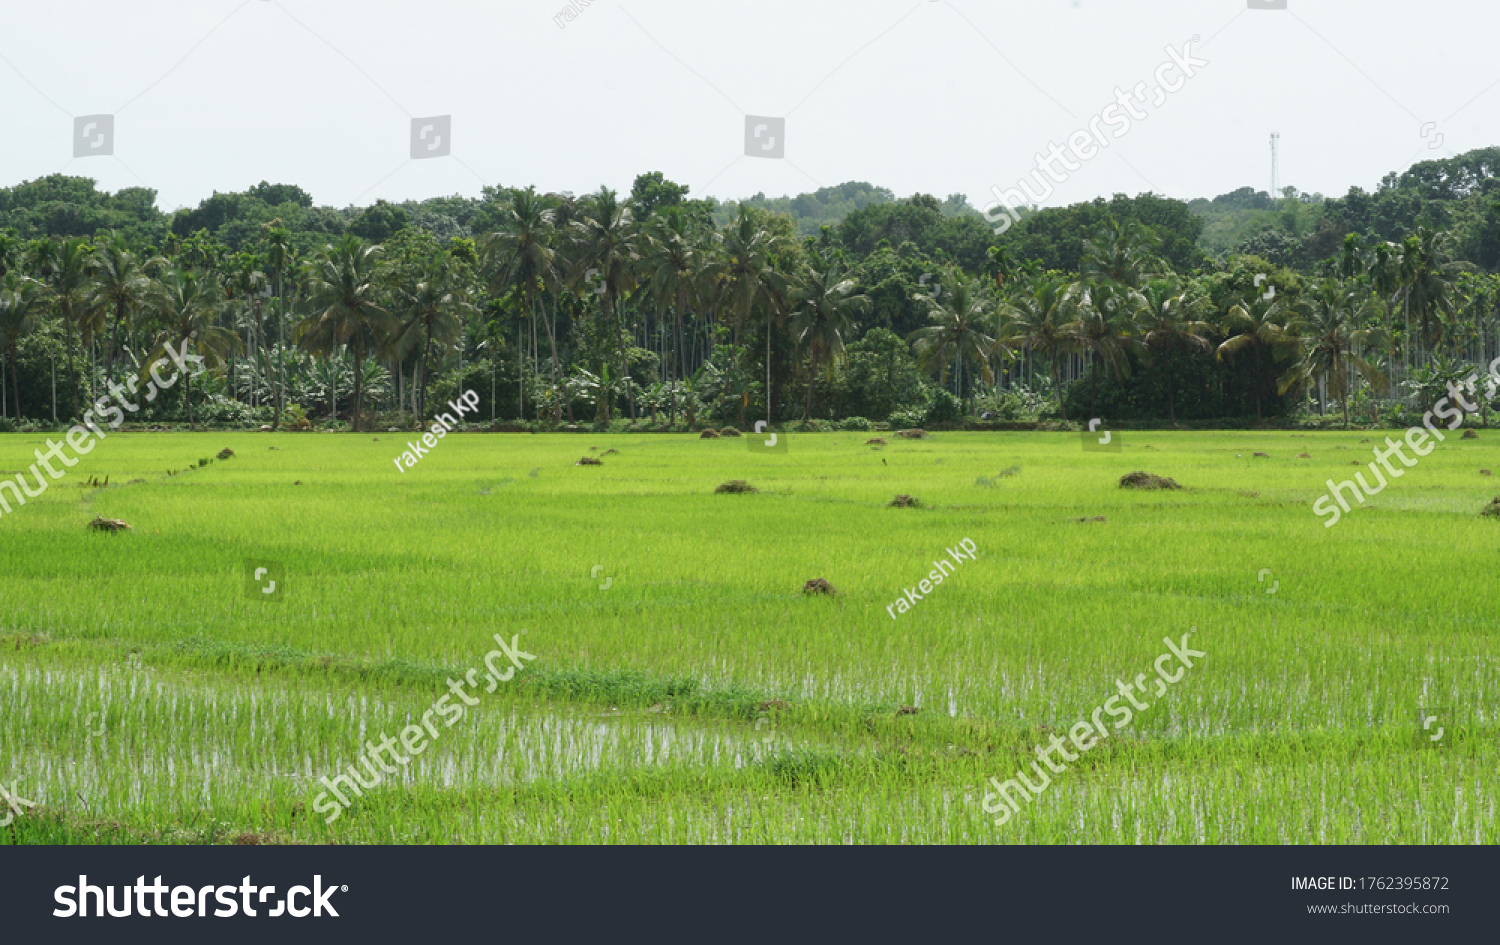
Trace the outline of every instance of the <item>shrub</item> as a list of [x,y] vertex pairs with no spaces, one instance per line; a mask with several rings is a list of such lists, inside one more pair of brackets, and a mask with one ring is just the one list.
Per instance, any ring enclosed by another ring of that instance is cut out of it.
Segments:
[[926,410],[921,408],[894,411],[890,416],[889,427],[893,429],[906,429],[924,426],[926,422]]
[[838,429],[845,431],[860,432],[868,432],[873,430],[874,426],[868,419],[861,417],[849,417],[842,421],[838,425]]
[[958,423],[964,418],[964,408],[962,403],[957,397],[945,390],[936,390],[924,414],[924,423],[919,425],[932,426],[945,423]]

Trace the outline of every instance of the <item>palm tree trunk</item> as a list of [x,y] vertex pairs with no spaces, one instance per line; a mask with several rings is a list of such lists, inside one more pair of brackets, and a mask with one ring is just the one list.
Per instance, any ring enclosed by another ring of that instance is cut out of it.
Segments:
[[1053,378],[1060,410],[1064,422],[1068,422],[1065,405],[1063,401],[1063,397],[1059,357],[1055,350],[1052,357],[1053,374]]
[[1173,383],[1173,379],[1170,365],[1164,364],[1167,387],[1167,394],[1169,410],[1169,421],[1174,427],[1176,426],[1175,415]]
[[13,397],[15,406],[16,418],[18,425],[21,420],[20,400],[18,382],[16,345],[13,339],[9,345],[9,355]]
[[70,397],[70,419],[78,420],[77,391],[78,385],[72,341],[73,319],[69,306],[63,313],[63,318],[66,335],[70,381],[69,393]]
[[812,354],[812,361],[809,373],[809,377],[803,418],[804,424],[810,420],[810,411],[817,371],[817,364],[818,360],[816,350]]
[[362,407],[363,379],[362,374],[362,367],[364,358],[363,343],[362,339],[356,338],[354,353],[354,397],[352,430],[356,433],[360,432],[360,423]]
[[636,408],[633,393],[633,385],[630,383],[623,336],[623,324],[619,310],[618,300],[614,292],[610,291],[608,295],[610,308],[612,312],[619,357],[621,382],[625,385],[631,420],[636,420]]

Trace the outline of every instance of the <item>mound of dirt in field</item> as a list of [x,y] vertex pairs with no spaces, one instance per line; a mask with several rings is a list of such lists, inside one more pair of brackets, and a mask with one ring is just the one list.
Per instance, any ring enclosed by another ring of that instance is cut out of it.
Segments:
[[906,430],[898,431],[897,435],[902,438],[911,439],[924,439],[930,435],[924,430],[920,429],[910,429]]
[[701,439],[719,438],[719,434],[713,429],[705,429],[700,435]]
[[736,429],[732,427],[723,427],[718,432],[719,437],[740,437],[741,433]]
[[132,527],[124,521],[119,519],[109,519],[101,517],[97,517],[87,525],[92,530],[115,532],[121,530],[131,530]]
[[1475,429],[1466,429],[1460,439],[1477,439],[1480,437]]
[[1493,476],[1492,471],[1488,469],[1480,469],[1480,475],[1487,476]]
[[602,460],[595,457],[585,456],[576,462],[575,465],[586,466],[603,466]]
[[1297,455],[1296,458],[1301,459],[1310,459],[1313,457],[1308,453],[1304,452]]
[[1500,517],[1500,497],[1496,497],[1482,510],[1480,514],[1487,517]]
[[1175,490],[1183,488],[1172,478],[1161,477],[1142,471],[1134,471],[1121,478],[1119,484],[1120,488],[1126,488],[1146,490]]
[[916,497],[910,495],[900,494],[894,497],[887,505],[887,507],[907,508],[910,507],[921,507],[921,501]]
[[1252,457],[1259,458],[1270,458],[1269,454],[1264,452],[1255,452]]
[[604,452],[601,456],[606,456],[619,453],[619,450],[611,448]]
[[839,593],[835,587],[825,579],[818,578],[809,580],[803,585],[802,590],[803,594],[820,594],[833,596]]
[[888,445],[886,440],[882,438],[874,438],[866,441],[864,445],[871,446],[881,446]]
[[724,493],[738,494],[743,493],[756,493],[759,491],[745,480],[732,480],[721,484],[715,490],[715,494]]
[[235,455],[234,451],[228,447],[219,452],[215,457],[219,460],[225,460],[234,457]]

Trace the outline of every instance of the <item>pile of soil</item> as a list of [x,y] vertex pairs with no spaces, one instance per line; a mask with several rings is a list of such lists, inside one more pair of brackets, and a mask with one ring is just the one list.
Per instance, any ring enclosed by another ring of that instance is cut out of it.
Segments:
[[1466,429],[1460,439],[1477,439],[1480,437],[1475,429]]
[[724,493],[756,493],[759,491],[745,480],[732,480],[719,485],[715,490],[715,494]]
[[1480,474],[1484,476],[1492,476],[1492,471],[1488,469],[1481,469]]
[[594,457],[586,456],[579,459],[575,465],[586,466],[603,466],[602,460]]
[[236,455],[233,450],[229,448],[225,448],[216,455],[217,460],[225,460]]
[[617,449],[612,448],[607,450],[601,455],[606,456],[620,453]]
[[921,439],[926,438],[930,435],[924,430],[920,429],[911,429],[907,430],[898,431],[897,435],[902,438],[913,439]]
[[108,531],[112,532],[122,530],[130,530],[132,527],[124,521],[119,519],[109,519],[101,517],[97,517],[87,525],[90,529],[102,531]]
[[921,507],[921,503],[919,499],[910,495],[901,494],[894,497],[892,501],[888,503],[887,507],[907,508],[908,507]]
[[723,427],[718,432],[719,437],[740,437],[741,435],[739,431],[732,427]]
[[1268,453],[1262,452],[1255,452],[1252,457],[1266,458],[1270,458]]
[[1172,478],[1161,477],[1142,471],[1134,471],[1121,478],[1119,484],[1120,488],[1127,488],[1147,490],[1175,490],[1183,488]]
[[882,438],[875,438],[866,441],[864,445],[871,446],[881,446],[888,445],[887,441]]
[[706,429],[700,434],[700,438],[704,439],[717,438],[720,436],[715,430],[711,429]]
[[1496,497],[1482,510],[1480,514],[1487,517],[1500,517],[1500,497]]
[[1301,459],[1310,459],[1313,457],[1308,453],[1304,452],[1299,454],[1298,454],[1296,458]]
[[832,596],[839,594],[837,589],[825,579],[818,578],[809,580],[804,584],[802,590],[804,594],[822,594]]

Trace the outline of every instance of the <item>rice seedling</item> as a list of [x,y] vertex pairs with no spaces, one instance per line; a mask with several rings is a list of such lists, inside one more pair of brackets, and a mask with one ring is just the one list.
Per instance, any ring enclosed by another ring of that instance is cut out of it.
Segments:
[[[0,843],[722,842],[1001,843],[1495,843],[1498,666],[1492,658],[1496,605],[1493,520],[1474,513],[1494,495],[1474,472],[1490,442],[1442,444],[1399,482],[1328,530],[1310,508],[1358,436],[1319,433],[1305,461],[1248,464],[1236,455],[1302,452],[1289,434],[1153,432],[1151,449],[1128,442],[1121,453],[1081,452],[1070,435],[991,433],[896,439],[877,458],[858,433],[800,436],[787,453],[761,453],[688,435],[455,436],[400,479],[389,474],[389,444],[349,437],[241,434],[116,434],[68,472],[76,482],[145,480],[123,489],[53,489],[0,517],[0,779],[38,804],[0,831]],[[981,809],[989,778],[1010,775],[1192,627],[1205,658],[1184,678],[1000,827]],[[312,807],[323,786],[383,736],[413,724],[495,645],[519,633],[534,662],[476,703],[421,754],[397,763],[332,823]],[[963,537],[979,550],[926,604],[892,621],[885,606]],[[22,468],[40,437],[0,436],[0,468]],[[1190,489],[1122,490],[1120,478],[1143,466]],[[605,467],[568,471],[588,442],[621,448]],[[890,514],[891,494],[919,486],[921,514]],[[994,490],[973,485],[1009,462],[1027,468]],[[276,595],[265,595],[249,561],[276,563]],[[94,518],[129,522],[132,530],[107,538],[85,528]],[[754,481],[759,495],[726,501],[716,484]],[[192,465],[228,442],[235,461]],[[1442,712],[1437,742],[1417,721]]]

